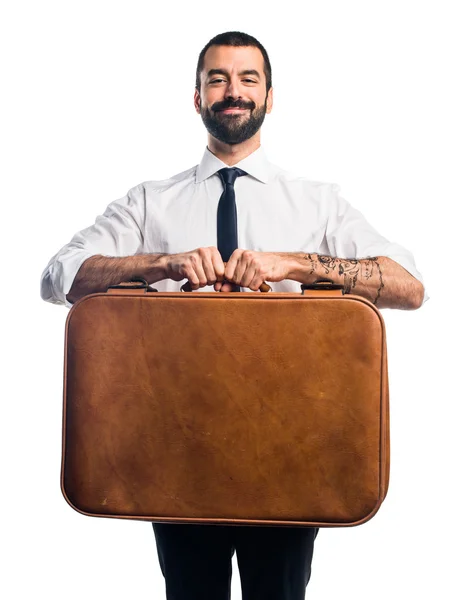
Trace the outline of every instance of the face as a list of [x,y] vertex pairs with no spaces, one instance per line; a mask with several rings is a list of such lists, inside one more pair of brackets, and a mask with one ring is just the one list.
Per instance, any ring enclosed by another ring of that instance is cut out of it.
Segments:
[[273,89],[269,90],[268,98],[266,98],[266,84],[262,54],[257,47],[249,47],[211,46],[206,52],[203,69],[200,74],[201,84],[200,94],[196,89],[194,100],[196,109],[200,114],[207,131],[215,138],[222,142],[230,145],[239,144],[254,136],[259,130],[267,113],[271,112]]

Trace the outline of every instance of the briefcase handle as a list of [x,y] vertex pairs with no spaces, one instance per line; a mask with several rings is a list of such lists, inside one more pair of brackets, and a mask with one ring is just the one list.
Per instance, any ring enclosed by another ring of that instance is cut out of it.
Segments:
[[[336,295],[340,295],[344,294],[344,286],[340,284],[336,284],[330,279],[324,278],[320,278],[312,284],[301,284],[302,295],[304,295],[306,290],[314,290],[318,291],[322,290],[326,291],[330,291],[334,290],[338,292]],[[267,283],[263,282],[259,289],[262,292],[268,292],[272,289]],[[181,286],[180,290],[185,292],[192,291],[189,281],[188,281],[183,285]]]

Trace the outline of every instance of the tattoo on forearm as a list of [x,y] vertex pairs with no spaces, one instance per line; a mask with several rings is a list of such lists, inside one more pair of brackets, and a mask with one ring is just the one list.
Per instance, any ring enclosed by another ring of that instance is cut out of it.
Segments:
[[379,301],[380,294],[383,288],[384,288],[384,284],[382,276],[382,272],[379,264],[377,261],[377,257],[374,257],[376,258],[370,260],[374,260],[378,270],[380,283],[375,300],[373,302],[376,306],[378,299]]
[[382,290],[384,286],[381,269],[378,261],[378,257],[371,257],[362,260],[350,259],[341,259],[323,255],[316,255],[308,254],[307,257],[311,264],[311,268],[310,275],[316,271],[318,264],[322,267],[326,275],[330,275],[330,272],[338,271],[338,275],[343,276],[343,281],[345,293],[349,293],[355,288],[358,281],[363,279],[367,280],[373,277],[376,266],[379,277],[379,286],[373,304],[377,304]]

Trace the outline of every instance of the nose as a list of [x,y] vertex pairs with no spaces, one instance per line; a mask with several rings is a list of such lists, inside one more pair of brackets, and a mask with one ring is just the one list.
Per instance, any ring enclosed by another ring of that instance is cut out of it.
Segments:
[[225,94],[225,98],[229,98],[230,97],[234,99],[235,100],[239,98],[240,98],[240,91],[239,84],[236,78],[231,78],[230,82],[226,88]]

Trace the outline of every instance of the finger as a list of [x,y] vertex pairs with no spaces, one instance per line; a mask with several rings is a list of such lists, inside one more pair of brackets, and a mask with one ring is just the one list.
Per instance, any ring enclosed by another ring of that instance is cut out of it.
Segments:
[[184,276],[188,278],[188,282],[193,290],[198,289],[200,286],[200,281],[195,269],[191,266],[187,266],[186,271],[186,275]]
[[[240,285],[243,287],[248,287],[252,290],[252,284],[255,279],[257,279],[257,270],[254,264],[250,263],[244,272],[240,280]],[[257,285],[259,286],[262,281]]]
[[260,277],[257,277],[253,278],[248,286],[251,290],[256,291],[258,291],[261,285],[265,282],[264,278]]
[[232,254],[229,259],[225,266],[224,274],[225,272],[225,278],[233,281],[234,277],[238,275],[237,271],[238,271],[239,262],[241,259],[242,253],[243,251],[237,248]]
[[266,276],[265,270],[260,268],[261,267],[257,267],[254,271],[253,275],[250,280],[248,285],[253,291],[257,291],[264,282],[265,282]]
[[218,281],[222,281],[224,278],[224,264],[217,248],[213,247],[208,247],[202,254],[202,265],[206,277],[207,283],[206,285],[214,285]]
[[234,288],[235,284],[228,282],[224,282],[220,290],[222,292],[232,292],[232,291]]
[[217,247],[212,247],[212,264],[215,272],[216,282],[222,282],[225,278],[225,264],[219,251]]
[[249,250],[239,250],[239,254],[237,256],[237,263],[231,280],[244,287],[249,287],[250,283],[254,276],[258,266],[258,259],[254,257],[258,254]]
[[208,264],[209,264],[205,256],[197,254],[192,261],[192,266],[198,280],[198,284],[197,288],[192,289],[196,289],[204,287],[208,285],[206,269]]

